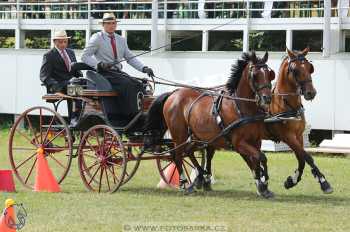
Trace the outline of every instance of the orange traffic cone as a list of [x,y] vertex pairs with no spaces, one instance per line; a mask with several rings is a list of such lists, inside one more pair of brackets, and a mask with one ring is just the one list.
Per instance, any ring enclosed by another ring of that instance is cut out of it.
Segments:
[[165,177],[169,183],[169,186],[162,178],[160,181],[157,186],[159,188],[173,187],[175,188],[179,187],[179,173],[177,169],[176,170],[176,165],[173,163],[172,163],[165,169],[164,174]]
[[36,175],[35,180],[34,191],[38,191],[38,192],[42,191],[47,192],[60,192],[61,190],[51,170],[45,157],[44,156],[44,149],[42,148],[38,148],[37,153],[37,160]]
[[9,192],[15,192],[15,184],[13,179],[12,172],[11,170],[0,170],[0,191]]
[[10,199],[7,199],[5,202],[5,208],[0,218],[0,232],[16,232],[16,227],[14,226],[16,222],[14,221],[16,220],[14,208],[13,207],[15,203],[14,200]]

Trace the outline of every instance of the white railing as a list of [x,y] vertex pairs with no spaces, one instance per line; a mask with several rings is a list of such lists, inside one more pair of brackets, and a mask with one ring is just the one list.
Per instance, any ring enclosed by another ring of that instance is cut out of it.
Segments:
[[[287,0],[276,0],[272,1],[264,0],[254,0],[250,1],[244,0],[175,0],[171,1],[161,0],[159,3],[159,18],[178,18],[243,18],[248,16],[252,18],[285,18],[308,17],[323,17],[323,1]],[[101,18],[104,12],[114,12],[118,18],[130,19],[151,18],[152,4],[152,0],[137,1],[139,0],[129,1],[82,1],[64,2],[52,1],[22,2],[14,2],[0,3],[0,19],[15,19],[19,17],[23,19],[74,19]],[[342,17],[349,17],[349,4],[339,4],[332,7],[332,16],[337,17],[340,11]]]

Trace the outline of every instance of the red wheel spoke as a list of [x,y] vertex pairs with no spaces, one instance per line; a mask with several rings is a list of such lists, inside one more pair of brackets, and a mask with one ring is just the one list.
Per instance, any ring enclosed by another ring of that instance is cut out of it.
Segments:
[[[95,148],[89,141],[88,138],[89,140],[90,135],[88,135],[85,141],[89,144],[89,146],[90,150],[95,152],[95,154],[98,154],[98,152]],[[94,149],[91,149],[92,148]]]
[[168,167],[170,166],[172,162],[168,162],[168,163],[165,167],[161,169],[162,172]]
[[185,159],[184,160],[185,164],[186,163],[193,168],[196,168],[194,166]]
[[107,163],[113,166],[120,167],[120,165],[119,164],[108,161],[105,163]]
[[106,152],[107,155],[110,151],[115,139],[115,136],[113,136],[111,143],[108,148]]
[[31,121],[29,119],[27,113],[26,116],[25,116],[28,123],[29,127],[33,134],[35,140],[38,145],[39,143],[39,142],[36,137],[36,134],[33,128]]
[[[108,170],[112,173],[113,177],[114,183],[116,183],[116,179],[119,183],[119,178],[115,175],[114,168],[113,166],[109,167]],[[112,168],[112,171],[109,169]]]
[[96,131],[94,131],[94,135],[96,138],[97,143],[99,148],[99,152],[101,148],[100,142],[98,137],[99,137]]
[[97,158],[98,157],[87,154],[84,154],[84,156],[89,157],[96,160]]
[[185,172],[190,184],[192,183],[190,176],[187,169],[185,165],[183,165],[183,170],[184,168]]
[[107,169],[105,168],[104,170],[105,172],[107,183],[109,191],[111,190],[109,181],[108,176]]
[[173,178],[175,173],[177,169],[178,168],[174,168],[171,176],[169,180],[168,181],[169,185],[171,182],[172,178]]
[[[34,146],[36,146],[36,144],[33,144],[33,141],[29,139],[26,135],[21,132],[16,128],[16,131],[22,136],[31,144]],[[35,138],[35,135],[34,136]]]
[[30,156],[30,157],[25,160],[20,164],[16,167],[15,166],[15,170],[19,169],[20,167],[34,157],[37,153],[34,153],[34,154]]
[[45,151],[56,152],[62,151],[70,149],[69,147],[47,147],[46,149],[45,147]]
[[87,168],[82,170],[82,172],[86,172],[86,171],[90,170],[90,169],[100,163],[98,162],[100,161],[96,161],[94,164]]
[[99,170],[100,170],[101,166],[99,166],[93,175],[88,183],[90,185],[92,181],[96,175]]
[[40,121],[39,119],[40,123],[40,135],[41,143],[40,141],[41,145],[43,143],[42,132],[42,108],[40,108],[39,112],[40,110]]
[[51,154],[49,154],[50,159],[51,158],[59,165],[64,169],[68,168],[65,166],[59,161]]
[[102,165],[100,175],[99,187],[99,191],[97,192],[101,192],[102,180],[104,168]]
[[45,142],[47,138],[48,134],[49,133],[55,118],[56,118],[56,116],[55,114],[51,121],[47,130],[43,141]]
[[37,148],[33,148],[21,147],[12,147],[12,150],[25,151],[32,151],[37,150]]
[[34,161],[32,166],[25,180],[25,184],[28,182],[29,178],[30,177],[36,163],[37,159],[37,157]]
[[53,140],[55,140],[58,136],[62,134],[63,131],[64,133],[65,129],[64,127],[64,129],[57,133],[53,138],[48,141],[45,145],[46,147],[50,142],[51,144]]

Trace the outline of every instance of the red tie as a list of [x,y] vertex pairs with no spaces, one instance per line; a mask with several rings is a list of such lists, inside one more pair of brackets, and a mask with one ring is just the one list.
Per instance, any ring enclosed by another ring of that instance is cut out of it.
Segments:
[[113,50],[114,58],[116,59],[117,58],[117,54],[116,45],[115,38],[114,34],[110,35],[109,36],[111,40],[111,45]]
[[68,58],[64,49],[60,51],[62,51],[63,58],[68,72],[70,71],[70,63]]

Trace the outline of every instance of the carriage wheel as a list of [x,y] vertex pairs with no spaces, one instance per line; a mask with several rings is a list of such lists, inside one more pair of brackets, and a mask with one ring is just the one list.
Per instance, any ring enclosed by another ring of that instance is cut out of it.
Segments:
[[[179,183],[179,176],[175,163],[173,159],[169,157],[170,158],[162,158],[156,159],[157,167],[162,180],[168,185],[172,187],[178,187],[173,184],[175,183]],[[195,168],[191,161],[189,157],[184,157],[182,166],[183,168],[183,172],[188,184],[188,185],[193,183],[192,182],[196,175],[195,170]],[[200,165],[204,168],[205,158],[205,150],[201,150],[194,153],[195,157]],[[176,168],[171,168],[171,166],[175,167]]]
[[72,157],[73,148],[72,147],[72,139],[70,131],[63,117],[53,110],[46,107],[34,107],[25,111],[15,122],[11,129],[9,139],[9,157],[11,165],[15,175],[24,186],[33,189],[35,182],[34,168],[36,168],[37,158],[37,149],[43,149],[50,168],[58,183],[62,182],[66,176],[70,168]]
[[142,147],[143,149],[143,144],[135,143],[129,141],[123,144],[127,152],[127,166],[123,182],[123,184],[126,184],[135,174],[140,164],[140,159],[138,159],[141,153]]
[[110,127],[105,125],[96,125],[88,130],[84,135],[80,143],[78,151],[78,164],[81,177],[85,185],[89,190],[99,192],[116,192],[122,184],[126,172],[127,160],[127,152],[120,137],[116,131]]

